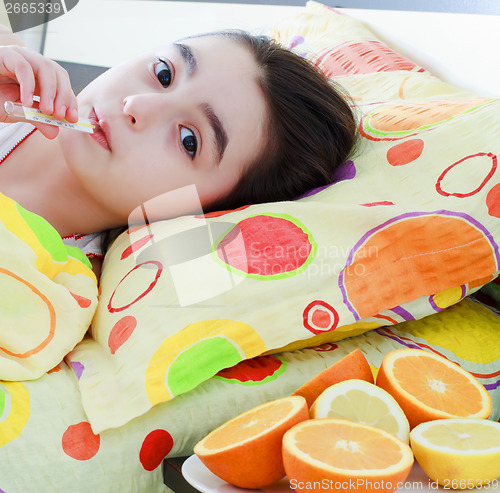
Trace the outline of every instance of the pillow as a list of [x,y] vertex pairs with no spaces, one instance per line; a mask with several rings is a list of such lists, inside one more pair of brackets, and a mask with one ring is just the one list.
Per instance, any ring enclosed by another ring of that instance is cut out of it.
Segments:
[[309,60],[327,76],[334,80],[347,90],[356,103],[391,100],[433,98],[453,98],[475,95],[470,92],[445,83],[411,60],[395,51],[380,39],[363,23],[337,10],[313,1],[308,1],[304,11],[278,24],[273,31],[273,37],[283,45]]
[[11,199],[0,193],[0,379],[13,381],[38,378],[59,363],[63,358],[83,337],[89,326],[97,304],[97,283],[89,262],[82,251],[77,248],[64,245],[61,238],[51,225],[42,218],[24,209]]
[[[233,211],[174,219],[130,230],[119,237],[106,256],[102,278],[100,302],[92,326],[92,338],[78,345],[68,358],[78,371],[84,408],[95,432],[120,426],[154,406],[194,388],[220,370],[257,355],[343,339],[386,325],[418,319],[456,303],[499,274],[500,213],[497,157],[500,152],[500,101],[471,95],[445,85],[377,40],[360,22],[311,2],[304,15],[276,27],[276,35],[289,42],[291,33],[304,39],[305,51],[327,49],[332,53],[363,40],[363,48],[348,50],[340,57],[342,68],[336,79],[358,99],[360,140],[358,153],[337,172],[335,185],[316,190],[295,201],[254,205]],[[369,63],[363,55],[369,44],[374,55]],[[327,64],[335,75],[335,63]]]

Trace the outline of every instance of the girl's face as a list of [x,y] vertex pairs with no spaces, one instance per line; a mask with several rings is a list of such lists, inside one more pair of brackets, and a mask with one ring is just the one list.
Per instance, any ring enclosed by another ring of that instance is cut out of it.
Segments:
[[[78,97],[80,117],[88,117],[97,126],[93,135],[66,130],[59,137],[68,166],[86,190],[120,224],[126,224],[128,215],[132,210],[148,200],[179,188],[195,184],[202,206],[227,193],[235,186],[244,168],[260,153],[265,141],[263,129],[266,116],[266,104],[257,83],[258,68],[250,52],[238,43],[221,37],[210,36],[190,39],[138,57],[109,70],[84,89]],[[181,208],[175,214],[189,213]]]

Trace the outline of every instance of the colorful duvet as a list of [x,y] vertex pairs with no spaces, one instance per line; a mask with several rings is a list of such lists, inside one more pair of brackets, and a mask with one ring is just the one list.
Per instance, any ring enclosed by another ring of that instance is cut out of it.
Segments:
[[62,359],[83,337],[90,323],[97,304],[97,284],[88,260],[79,248],[65,246],[61,238],[52,226],[42,218],[24,209],[11,199],[0,193],[0,380],[18,381],[38,378],[59,363]]

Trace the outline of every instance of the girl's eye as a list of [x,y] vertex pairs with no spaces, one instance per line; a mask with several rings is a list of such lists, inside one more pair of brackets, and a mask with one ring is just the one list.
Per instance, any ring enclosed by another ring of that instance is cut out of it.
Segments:
[[155,74],[158,79],[160,83],[164,88],[168,88],[172,81],[172,71],[168,64],[162,59],[158,59],[158,63],[155,66],[154,71],[155,69]]
[[197,139],[193,132],[189,129],[185,127],[181,127],[180,131],[180,135],[182,144],[186,150],[191,156],[194,159],[197,151],[198,145]]

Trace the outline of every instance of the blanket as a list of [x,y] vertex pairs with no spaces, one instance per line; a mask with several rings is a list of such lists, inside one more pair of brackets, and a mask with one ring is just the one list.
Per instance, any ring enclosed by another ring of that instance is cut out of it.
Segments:
[[0,194],[0,380],[14,381],[36,379],[57,365],[63,358],[83,337],[90,323],[97,305],[97,283],[88,260],[79,248],[66,246],[57,232],[45,219],[24,209],[12,199]]

